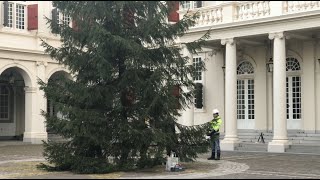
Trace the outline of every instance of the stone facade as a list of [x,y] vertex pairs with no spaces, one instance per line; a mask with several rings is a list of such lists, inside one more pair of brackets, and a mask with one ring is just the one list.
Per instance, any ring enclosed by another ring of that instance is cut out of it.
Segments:
[[[221,116],[224,121],[222,131],[225,135],[221,145],[222,149],[231,150],[239,143],[238,131],[250,131],[273,132],[273,140],[268,145],[268,151],[275,152],[283,152],[292,143],[287,138],[288,131],[315,133],[320,133],[320,115],[318,111],[320,102],[320,73],[319,34],[320,24],[320,2],[314,1],[202,1],[201,7],[195,6],[192,0],[181,6],[179,12],[181,19],[184,14],[199,12],[200,16],[195,26],[191,28],[187,34],[178,40],[181,42],[189,42],[202,36],[210,29],[211,36],[208,40],[208,45],[197,55],[189,54],[190,57],[200,57],[206,64],[206,71],[202,72],[203,94],[203,108],[197,109],[193,106],[183,112],[183,116],[179,120],[182,124],[191,125],[201,124],[209,121],[212,117],[211,111],[215,108],[220,110]],[[274,65],[270,73],[267,64]]]

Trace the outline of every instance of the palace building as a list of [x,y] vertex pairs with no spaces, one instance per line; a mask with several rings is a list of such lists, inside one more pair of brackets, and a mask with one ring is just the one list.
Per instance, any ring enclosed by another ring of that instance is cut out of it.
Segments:
[[[182,53],[190,58],[190,63],[196,65],[201,62],[205,62],[207,71],[200,71],[193,77],[195,82],[201,85],[202,96],[201,101],[197,100],[198,104],[190,104],[189,108],[181,112],[182,116],[178,118],[179,123],[186,125],[197,125],[210,121],[212,117],[212,109],[218,108],[223,121],[221,146],[222,150],[235,150],[243,141],[248,140],[253,142],[260,133],[264,133],[267,144],[267,152],[285,152],[291,145],[298,144],[320,142],[320,2],[316,1],[186,1],[182,4],[176,4],[176,11],[172,13],[169,19],[173,23],[187,13],[199,12],[200,16],[195,26],[190,28],[186,34],[177,41],[181,43],[193,41],[201,37],[210,29],[210,37],[206,46],[197,54],[189,54],[186,49]],[[44,98],[44,93],[39,90],[38,78],[46,82],[59,74],[63,74],[72,78],[68,70],[45,54],[40,42],[43,40],[54,46],[60,46],[59,37],[52,33],[44,17],[47,17],[72,24],[71,18],[62,14],[53,7],[51,1],[0,1],[0,132],[0,139],[23,138],[24,142],[36,144],[48,139],[48,135],[41,110],[46,110],[55,113],[51,103]]]
[[196,105],[192,104],[189,109],[185,110],[179,121],[186,125],[196,125],[210,121],[212,117],[212,109],[218,108],[223,121],[222,132],[224,136],[221,142],[221,150],[235,150],[243,140],[253,141],[262,133],[266,135],[267,145],[267,152],[285,152],[290,145],[301,144],[315,144],[320,141],[320,46],[319,42],[320,34],[320,2],[316,1],[187,1],[179,6],[176,11],[181,19],[185,13],[200,13],[200,17],[197,21],[195,26],[191,28],[186,35],[179,39],[180,42],[189,42],[199,38],[210,29],[210,36],[207,47],[203,47],[203,51],[196,54],[188,54],[186,50],[184,54],[189,56],[194,65],[202,61],[206,63],[206,71],[200,72],[193,77],[195,82],[202,84],[202,103]]

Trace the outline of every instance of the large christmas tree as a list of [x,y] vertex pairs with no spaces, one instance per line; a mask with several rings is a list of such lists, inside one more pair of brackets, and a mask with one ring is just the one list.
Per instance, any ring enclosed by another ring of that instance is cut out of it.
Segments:
[[[176,123],[180,110],[186,108],[188,103],[192,102],[195,86],[191,78],[196,68],[188,63],[189,59],[181,55],[182,45],[174,43],[177,37],[181,37],[194,24],[198,14],[188,15],[175,24],[167,23],[168,16],[172,10],[174,2],[156,1],[53,1],[53,5],[61,13],[72,18],[73,26],[55,20],[47,19],[53,32],[60,35],[62,44],[58,49],[43,41],[47,53],[55,60],[69,68],[75,78],[72,80],[60,77],[49,83],[39,82],[47,98],[54,104],[55,110],[61,116],[53,116],[45,112],[47,128],[69,140],[65,142],[44,142],[44,155],[52,166],[42,164],[40,167],[55,170],[68,170],[79,173],[102,173],[120,170],[149,167],[162,163],[167,155],[173,150],[183,161],[194,160],[198,154],[208,151],[209,142],[205,137],[207,125],[187,127]],[[196,41],[184,44],[191,54],[201,50],[201,46],[209,35],[206,33],[203,37]],[[186,88],[191,91],[181,91]]]

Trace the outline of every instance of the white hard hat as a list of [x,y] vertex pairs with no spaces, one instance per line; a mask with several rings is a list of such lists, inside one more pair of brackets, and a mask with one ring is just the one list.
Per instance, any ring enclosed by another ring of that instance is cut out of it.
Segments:
[[217,109],[213,109],[212,113],[215,114],[219,114],[219,110]]

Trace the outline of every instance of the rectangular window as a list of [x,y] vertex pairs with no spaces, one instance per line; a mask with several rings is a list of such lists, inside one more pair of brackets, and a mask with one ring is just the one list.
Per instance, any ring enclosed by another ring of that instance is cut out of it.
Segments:
[[202,77],[201,62],[202,64],[201,59],[201,57],[196,57],[198,58],[193,58],[193,65],[195,69],[194,75],[193,78],[194,81],[202,81]]
[[193,66],[195,69],[193,76],[193,79],[196,84],[196,90],[194,100],[196,110],[197,109],[203,109],[204,105],[204,97],[203,86],[202,69],[202,57],[193,57]]
[[202,7],[202,1],[183,1],[181,5],[182,9],[188,10],[189,9],[199,8]]
[[13,25],[13,3],[9,3],[8,12],[8,27],[11,27],[12,29]]
[[62,14],[62,23],[67,24],[69,25],[71,20],[71,17],[68,15],[66,15]]
[[16,28],[19,29],[25,29],[25,7],[26,6],[17,4],[16,7]]
[[181,7],[182,5],[182,9],[190,9],[191,7],[191,2],[189,1],[184,1],[183,3],[182,1]]
[[26,22],[27,14],[26,16],[27,10],[26,11],[27,6],[26,3],[22,1],[17,1],[19,2],[12,1],[8,2],[6,1],[7,3],[3,5],[4,11],[4,27],[8,27],[9,28],[22,30],[26,29]]
[[66,15],[64,14],[59,10],[57,10],[57,20],[59,21],[56,21],[60,24],[65,24],[65,23],[69,25],[70,25],[71,20],[71,16],[70,15]]
[[0,120],[9,120],[9,91],[7,86],[2,85],[1,87],[0,85]]

